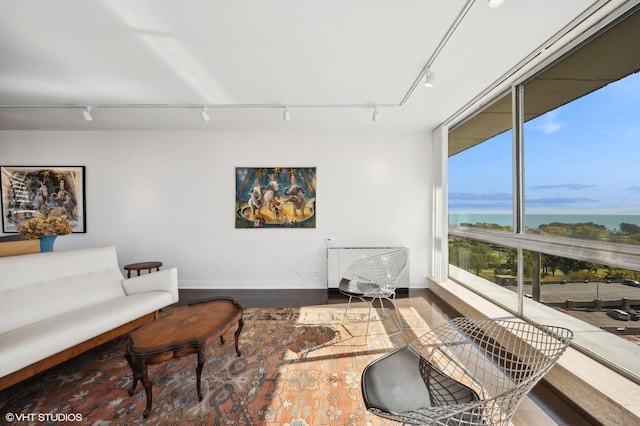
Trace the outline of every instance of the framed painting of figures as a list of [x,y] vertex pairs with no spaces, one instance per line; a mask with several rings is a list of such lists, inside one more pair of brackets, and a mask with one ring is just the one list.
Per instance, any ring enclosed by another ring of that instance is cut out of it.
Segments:
[[237,167],[235,171],[236,188],[235,223],[235,228],[316,228],[316,167]]
[[74,233],[86,233],[85,202],[85,166],[1,166],[0,171],[1,194],[2,200],[2,215],[3,233],[17,233],[20,225],[28,219],[41,215],[45,215],[57,217],[66,216]]

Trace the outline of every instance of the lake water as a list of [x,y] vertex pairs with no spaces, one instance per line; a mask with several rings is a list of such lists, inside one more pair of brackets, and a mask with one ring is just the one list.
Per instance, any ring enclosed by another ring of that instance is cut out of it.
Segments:
[[[527,214],[525,217],[525,227],[534,229],[543,224],[548,224],[552,222],[571,223],[586,223],[591,222],[605,226],[610,230],[619,229],[621,223],[628,223],[640,226],[640,215],[614,215],[550,214]],[[449,225],[459,225],[462,223],[491,223],[501,225],[512,225],[512,214],[497,214],[482,213],[478,214],[449,214]]]

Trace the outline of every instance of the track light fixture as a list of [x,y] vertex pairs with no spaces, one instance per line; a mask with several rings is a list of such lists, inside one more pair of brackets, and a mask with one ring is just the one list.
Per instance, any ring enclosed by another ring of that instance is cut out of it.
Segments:
[[210,117],[207,112],[208,110],[209,109],[205,106],[203,106],[203,109],[201,113],[200,112],[201,117],[204,122],[208,122],[210,119]]
[[501,6],[504,2],[504,0],[488,0],[488,4],[490,8],[496,8]]
[[435,74],[428,69],[425,72],[425,84],[424,82],[425,87],[432,88],[434,85]]
[[374,110],[372,116],[372,121],[377,121],[378,111],[376,106],[373,107]]
[[90,106],[86,106],[82,113],[85,121],[89,122],[93,120],[91,113],[91,108]]
[[285,121],[289,121],[290,119],[290,114],[287,107],[285,107],[283,114],[283,120]]

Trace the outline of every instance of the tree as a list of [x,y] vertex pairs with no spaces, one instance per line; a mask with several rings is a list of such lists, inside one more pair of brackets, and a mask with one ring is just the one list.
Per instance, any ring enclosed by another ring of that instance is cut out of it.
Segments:
[[550,270],[552,276],[555,276],[555,273],[558,268],[559,261],[560,257],[546,254],[543,253],[541,256],[541,262],[543,269],[543,274],[548,275]]
[[566,275],[574,271],[585,269],[585,262],[573,259],[570,259],[562,257],[558,257],[558,268]]
[[572,224],[556,222],[553,222],[549,224],[541,224],[538,229],[542,235],[553,235],[579,239],[596,240],[601,240],[609,235],[609,232],[605,226],[591,222]]
[[624,233],[633,235],[634,234],[640,234],[640,226],[634,224],[626,223],[621,223],[620,226],[620,230]]
[[606,226],[596,224],[592,222],[587,223],[581,223],[571,226],[569,236],[574,238],[590,240],[600,240],[605,237],[606,237],[608,232]]
[[[510,271],[510,275],[517,276],[518,271],[517,266],[517,249],[508,249],[506,252],[506,258],[505,267]],[[530,277],[533,272],[533,267],[532,252],[527,250],[523,251],[523,275],[526,277]]]
[[487,268],[491,264],[493,263],[493,256],[491,248],[488,244],[478,243],[477,244],[473,244],[471,252],[470,261],[470,267],[476,269],[476,275],[480,276],[480,271]]
[[476,275],[480,275],[481,270],[485,269],[489,266],[495,263],[493,252],[490,246],[484,243],[467,240],[454,240],[449,244],[450,262],[459,267],[469,271],[475,270]]

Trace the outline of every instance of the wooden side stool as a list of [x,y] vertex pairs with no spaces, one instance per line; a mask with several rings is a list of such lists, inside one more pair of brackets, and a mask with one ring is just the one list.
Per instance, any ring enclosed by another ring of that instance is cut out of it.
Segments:
[[159,271],[163,263],[158,261],[151,261],[149,262],[144,262],[129,264],[124,266],[124,268],[127,272],[127,278],[131,278],[131,271],[137,271],[137,275],[140,276],[142,270],[147,270],[150,274],[154,268]]

